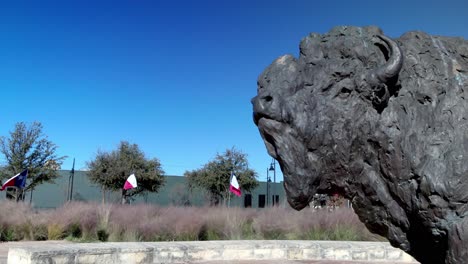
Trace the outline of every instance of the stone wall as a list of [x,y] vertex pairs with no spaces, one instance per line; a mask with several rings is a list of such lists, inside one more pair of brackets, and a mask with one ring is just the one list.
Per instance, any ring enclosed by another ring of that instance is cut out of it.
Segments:
[[8,264],[36,264],[53,263],[57,264],[74,263],[99,263],[103,264],[118,263],[126,264],[137,263],[194,263],[206,261],[231,260],[345,260],[368,261],[372,263],[384,262],[417,263],[414,259],[402,251],[391,246],[387,243],[377,242],[312,241],[259,241],[219,241],[175,242],[137,242],[103,243],[65,244],[45,245],[11,248],[8,255]]

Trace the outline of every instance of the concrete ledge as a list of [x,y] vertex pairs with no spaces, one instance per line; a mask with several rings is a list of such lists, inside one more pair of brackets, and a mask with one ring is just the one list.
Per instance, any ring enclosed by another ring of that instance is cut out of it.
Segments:
[[250,240],[246,241],[204,241],[182,242],[139,242],[64,244],[35,245],[11,248],[8,253],[8,264],[40,264],[53,263],[57,264],[82,263],[100,263],[104,264],[111,263],[133,264],[140,263],[194,263],[206,261],[233,260],[343,260],[366,261],[373,263],[384,262],[417,263],[412,257],[400,250],[392,247],[389,243],[373,242],[314,241],[262,240]]

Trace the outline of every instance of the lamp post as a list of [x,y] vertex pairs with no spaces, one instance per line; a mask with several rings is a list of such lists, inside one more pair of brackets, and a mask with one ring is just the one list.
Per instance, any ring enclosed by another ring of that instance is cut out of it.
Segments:
[[269,205],[270,188],[270,183],[271,181],[269,175],[269,168],[267,168],[267,172],[266,187],[266,207],[270,206]]
[[274,158],[272,158],[272,161],[270,165],[269,171],[273,171],[273,183],[272,198],[272,205],[276,205],[276,194],[275,190],[276,180],[276,163]]

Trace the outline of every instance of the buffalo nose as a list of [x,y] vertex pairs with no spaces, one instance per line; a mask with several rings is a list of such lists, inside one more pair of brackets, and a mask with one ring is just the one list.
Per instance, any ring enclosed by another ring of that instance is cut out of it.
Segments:
[[258,97],[259,96],[256,96],[252,98],[251,101],[252,105],[256,106],[255,105],[255,103]]
[[253,98],[251,101],[253,105],[255,113],[256,112],[264,112],[270,107],[273,102],[273,97],[269,94],[262,94],[264,95],[259,95]]
[[256,125],[258,121],[261,117],[268,116],[271,111],[271,109],[273,101],[273,97],[269,94],[261,94],[251,99],[251,101],[253,105],[254,119]]

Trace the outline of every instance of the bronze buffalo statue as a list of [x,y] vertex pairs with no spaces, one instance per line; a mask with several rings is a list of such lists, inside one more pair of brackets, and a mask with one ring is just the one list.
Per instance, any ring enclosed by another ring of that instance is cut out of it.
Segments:
[[279,162],[284,176],[284,185],[290,205],[298,210],[307,206],[316,193],[331,194],[338,193],[350,200],[356,213],[371,231],[386,237],[393,246],[401,248],[423,263],[468,263],[468,42],[462,38],[434,36],[419,31],[409,32],[396,39],[389,38],[377,27],[343,27],[335,27],[327,34],[310,34],[301,41],[299,58],[287,55],[278,58],[258,77],[258,95],[252,99],[254,119],[269,154]]

